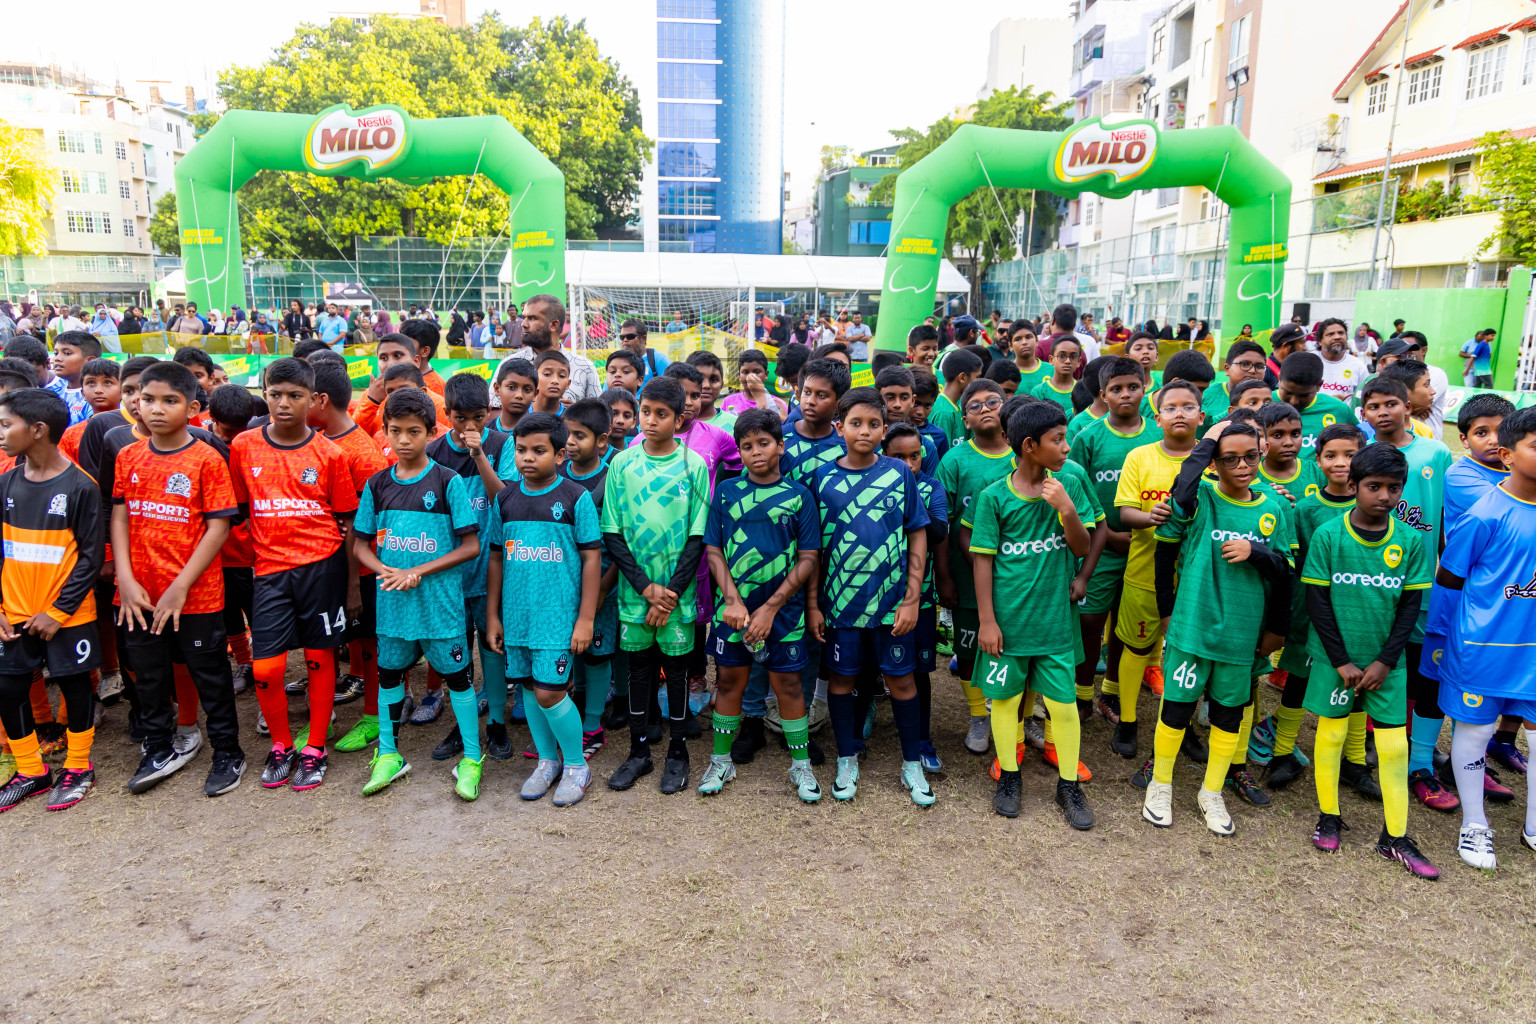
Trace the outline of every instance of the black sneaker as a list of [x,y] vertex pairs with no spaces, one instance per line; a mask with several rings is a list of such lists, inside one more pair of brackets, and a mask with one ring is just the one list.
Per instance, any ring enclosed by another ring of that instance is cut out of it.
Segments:
[[254,688],[254,679],[253,668],[251,664],[242,664],[235,667],[232,676],[234,694],[238,695]]
[[58,811],[70,808],[82,800],[94,785],[95,777],[93,769],[73,770],[67,768],[61,771],[46,803],[46,809],[50,811]]
[[1134,788],[1146,790],[1153,776],[1154,760],[1148,760],[1130,778],[1130,783]]
[[1001,772],[993,799],[993,806],[996,813],[1004,817],[1015,818],[1019,816],[1022,808],[1021,779],[1019,770]]
[[128,717],[128,736],[131,741],[142,743],[147,739],[147,733],[140,721],[136,707],[130,706]]
[[15,775],[0,790],[0,814],[9,811],[30,797],[47,792],[53,787],[54,779],[51,769],[46,766],[43,774],[36,776]]
[[687,740],[699,739],[703,734],[703,729],[699,721],[697,716],[689,714],[684,722],[684,730],[683,737]]
[[487,752],[491,758],[498,760],[506,760],[511,758],[514,752],[512,742],[505,723],[492,722],[487,724],[486,730],[487,744]]
[[206,779],[204,789],[205,795],[211,798],[231,792],[239,786],[245,769],[245,761],[243,755],[219,751],[213,753],[212,766]]
[[356,675],[346,674],[337,682],[337,690],[334,703],[340,705],[353,702],[364,696],[365,683],[362,677]]
[[455,719],[449,732],[440,743],[435,746],[431,755],[434,760],[447,760],[461,755],[465,749],[461,731]]
[[1348,826],[1344,823],[1339,815],[1326,813],[1320,814],[1312,839],[1315,847],[1324,852],[1334,853],[1339,850],[1342,839],[1342,831],[1348,830]]
[[1110,745],[1113,752],[1126,759],[1135,759],[1138,752],[1138,727],[1136,722],[1129,722],[1121,721],[1115,727],[1110,741]]
[[140,794],[147,792],[184,766],[190,759],[176,753],[173,748],[167,747],[162,750],[146,752],[141,759],[139,767],[129,782],[127,787],[131,793]]
[[308,683],[307,677],[303,677],[284,684],[284,690],[287,695],[292,696],[303,695],[307,693]]
[[608,781],[608,786],[612,789],[619,791],[629,790],[640,777],[650,774],[654,766],[653,759],[647,754],[637,754],[632,751],[630,756],[613,772]]
[[1281,790],[1300,777],[1304,772],[1304,767],[1294,753],[1271,758],[1265,774],[1265,785],[1272,790]]
[[1407,836],[1391,837],[1384,827],[1379,835],[1375,850],[1379,855],[1402,864],[1407,871],[1416,877],[1431,880],[1439,879],[1439,871],[1427,858],[1417,846],[1414,840]]
[[1095,822],[1095,817],[1078,782],[1058,779],[1055,800],[1056,804],[1062,809],[1068,823],[1074,830],[1085,831],[1091,829]]
[[1226,785],[1234,789],[1245,802],[1255,806],[1268,806],[1271,802],[1270,796],[1255,781],[1245,767],[1234,766],[1228,770]]
[[1340,768],[1340,783],[1353,788],[1360,796],[1376,801],[1382,800],[1382,790],[1369,767],[1343,759]]
[[323,782],[328,765],[327,754],[312,754],[301,751],[298,758],[298,768],[293,772],[290,782],[291,788],[297,791],[309,790],[319,787]]
[[686,747],[678,742],[665,758],[663,772],[659,785],[660,793],[669,795],[677,793],[687,787],[690,764]]
[[293,748],[283,749],[274,746],[269,753],[261,777],[262,787],[270,789],[281,788],[287,785],[298,761],[298,751]]
[[605,729],[619,731],[627,729],[628,723],[628,717],[627,694],[624,698],[617,698],[608,704],[602,717],[601,724]]
[[813,766],[820,766],[825,763],[826,757],[823,749],[817,741],[810,739],[807,746],[808,758]]
[[1203,738],[1198,735],[1192,726],[1186,729],[1183,740],[1181,744],[1180,753],[1197,763],[1204,764],[1208,761],[1209,755],[1208,747]]
[[742,719],[741,726],[731,746],[730,755],[733,762],[738,765],[750,764],[755,758],[756,753],[766,747],[764,721],[761,716],[747,716]]

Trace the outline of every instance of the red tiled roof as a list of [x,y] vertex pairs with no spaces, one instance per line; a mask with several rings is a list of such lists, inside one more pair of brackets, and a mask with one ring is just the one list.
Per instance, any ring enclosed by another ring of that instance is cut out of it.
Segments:
[[1403,2],[1371,43],[1351,67],[1346,75],[1333,92],[1333,96],[1338,100],[1339,94],[1355,73],[1370,57],[1386,36],[1388,32],[1409,6],[1411,0],[1403,0]]
[[1367,81],[1382,75],[1390,65],[1383,65],[1368,73],[1363,77]]
[[1509,26],[1502,25],[1469,37],[1456,44],[1452,49],[1459,49],[1471,47],[1502,35]]
[[[1467,139],[1460,142],[1404,152],[1395,156],[1393,162],[1394,168],[1430,162],[1438,159],[1471,154],[1477,151],[1477,139]],[[1381,170],[1385,163],[1385,158],[1381,157],[1342,166],[1315,176],[1314,183],[1342,180]],[[1511,134],[1518,138],[1528,138],[1536,136],[1536,126],[1515,130]]]
[[1529,17],[1508,26],[1506,31],[1511,32],[1519,30],[1527,31],[1536,30],[1536,17]]
[[[1405,67],[1410,68],[1419,63],[1426,62],[1437,55],[1444,48],[1443,44],[1430,50],[1409,57],[1402,63]],[[1531,19],[1531,21],[1536,25],[1536,18]]]

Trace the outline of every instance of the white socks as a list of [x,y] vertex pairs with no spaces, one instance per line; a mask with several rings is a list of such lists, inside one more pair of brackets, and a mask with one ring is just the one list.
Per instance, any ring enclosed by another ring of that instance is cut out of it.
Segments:
[[[1536,836],[1536,772],[1527,772],[1528,798],[1524,831],[1526,835]],[[1525,728],[1525,733],[1529,750],[1536,754],[1536,730]]]
[[1484,789],[1487,747],[1497,727],[1497,721],[1483,725],[1474,725],[1458,722],[1454,726],[1450,754],[1458,793],[1461,803],[1463,827],[1474,826],[1487,827],[1488,823],[1484,809]]

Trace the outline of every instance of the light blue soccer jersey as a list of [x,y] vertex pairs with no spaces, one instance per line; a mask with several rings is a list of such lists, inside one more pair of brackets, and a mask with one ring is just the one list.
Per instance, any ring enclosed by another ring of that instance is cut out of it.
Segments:
[[601,539],[597,513],[589,494],[581,485],[562,477],[548,487],[531,493],[523,480],[502,489],[497,502],[498,527],[491,540],[493,554],[502,564],[501,618],[505,645],[539,650],[568,650],[580,607],[582,582],[581,551],[600,549]]

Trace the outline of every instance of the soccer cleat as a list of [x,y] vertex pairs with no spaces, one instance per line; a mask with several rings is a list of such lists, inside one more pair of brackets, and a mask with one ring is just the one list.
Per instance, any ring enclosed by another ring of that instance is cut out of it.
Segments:
[[1460,800],[1456,795],[1444,786],[1430,769],[1417,769],[1409,774],[1409,790],[1424,806],[1443,812],[1451,812],[1460,807]]
[[1093,699],[1093,709],[1113,725],[1119,725],[1121,720],[1121,714],[1119,696],[1112,694],[1101,694]]
[[765,700],[763,719],[766,730],[777,735],[782,735],[782,717],[780,713],[776,696],[770,693]]
[[729,756],[712,755],[697,791],[702,795],[715,795],[721,792],[725,785],[736,778],[736,768]]
[[1022,808],[1021,773],[1017,770],[1000,774],[998,785],[993,798],[994,811],[1000,816],[1015,818],[1019,816]]
[[1244,767],[1235,766],[1228,771],[1225,782],[1226,786],[1233,788],[1241,799],[1253,806],[1268,806],[1271,802],[1270,796],[1258,784]]
[[301,677],[285,684],[283,689],[288,696],[294,696],[306,694],[308,686],[308,682],[307,677]]
[[1265,778],[1265,785],[1272,790],[1281,790],[1300,777],[1305,770],[1293,752],[1271,759],[1266,769]]
[[59,774],[46,803],[46,809],[50,811],[60,811],[73,806],[83,800],[95,783],[94,769],[74,770],[65,768]]
[[527,722],[526,713],[523,702],[524,698],[523,688],[521,686],[513,687],[511,707],[509,714],[512,721],[518,723]]
[[370,778],[363,788],[363,796],[374,795],[406,775],[411,771],[411,765],[397,752],[384,754],[376,753],[370,764]]
[[1249,759],[1261,764],[1267,764],[1272,757],[1276,733],[1274,716],[1267,716],[1255,724],[1251,732],[1247,751]]
[[808,709],[807,722],[808,732],[814,733],[828,723],[830,719],[829,703],[823,698],[816,698]]
[[690,763],[685,746],[678,745],[680,749],[669,750],[668,755],[664,761],[662,776],[659,782],[659,792],[668,795],[680,792],[687,786]]
[[298,761],[298,748],[282,748],[274,746],[269,753],[261,777],[262,787],[270,789],[280,788],[287,785]]
[[1130,759],[1136,758],[1138,751],[1138,726],[1136,722],[1119,721],[1115,726],[1110,742],[1112,751],[1123,758]]
[[1497,864],[1493,840],[1495,830],[1483,825],[1463,825],[1459,831],[1458,853],[1462,860],[1470,866],[1482,870],[1494,870]]
[[1204,764],[1208,761],[1209,755],[1208,747],[1202,736],[1201,738],[1192,727],[1186,729],[1180,748],[1180,753],[1196,763]]
[[7,782],[16,775],[16,765],[14,755],[7,751],[5,752],[0,752],[0,786]]
[[1290,673],[1286,670],[1275,668],[1265,678],[1266,682],[1272,687],[1278,690],[1284,691]]
[[541,799],[561,776],[563,769],[562,762],[551,759],[541,759],[537,763],[533,771],[523,784],[520,791],[520,798],[530,801]]
[[44,772],[40,775],[33,776],[15,775],[0,789],[0,814],[8,811],[30,797],[51,790],[54,782],[54,775],[46,765]]
[[348,673],[338,680],[334,704],[339,705],[353,702],[363,697],[365,689],[365,682],[362,677]]
[[952,656],[949,660],[947,668],[951,674],[957,674],[959,667],[957,656]]
[[1043,721],[1031,715],[1023,721],[1022,735],[1025,745],[1035,750],[1044,751],[1046,747]]
[[489,722],[486,727],[486,747],[488,755],[493,759],[500,760],[506,760],[511,758],[513,754],[513,745],[505,723]]
[[[302,750],[305,746],[310,745],[310,727],[307,723],[294,734],[294,748]],[[325,740],[327,744],[334,735],[336,724],[336,713],[334,709],[327,727]]]
[[250,663],[237,665],[232,674],[233,692],[237,696],[251,689],[254,685],[253,667]]
[[[263,736],[270,736],[270,728],[265,718],[264,712],[258,710],[258,715],[255,727],[257,734]],[[132,733],[130,733],[130,738],[138,738],[142,739],[142,737],[132,737]]]
[[803,802],[810,803],[820,802],[822,792],[812,767],[807,761],[796,760],[791,763],[789,770],[790,779],[797,789],[797,795]]
[[378,741],[380,730],[378,715],[364,714],[348,732],[333,744],[334,749],[341,752],[355,752],[363,750]]
[[1148,665],[1144,671],[1143,680],[1156,696],[1162,697],[1164,689],[1164,673],[1160,665]]
[[640,777],[650,774],[654,766],[653,760],[648,754],[639,755],[633,753],[612,773],[608,781],[608,786],[613,790],[624,791],[632,787]]
[[97,698],[110,708],[121,700],[125,689],[123,677],[121,672],[102,673],[97,689]]
[[165,779],[186,765],[190,759],[171,749],[148,752],[142,756],[138,769],[126,786],[132,794],[141,794],[152,789]]
[[1150,782],[1152,781],[1155,762],[1149,758],[1130,778],[1130,783],[1133,787],[1144,790],[1148,788]]
[[[1340,774],[1341,784],[1350,786],[1362,797],[1376,801],[1382,800],[1382,792],[1379,784],[1368,766],[1354,763],[1345,758],[1341,763]],[[1459,801],[1451,807],[1459,806]]]
[[1509,770],[1521,775],[1526,775],[1528,771],[1528,761],[1526,755],[1521,752],[1515,744],[1494,741],[1490,741],[1487,750],[1487,755]]
[[1416,877],[1428,880],[1438,879],[1440,873],[1421,851],[1409,836],[1391,837],[1383,827],[1375,848],[1376,852],[1384,857],[1402,864],[1407,871]]
[[922,807],[932,806],[936,800],[936,796],[928,783],[920,761],[904,761],[901,773],[902,784],[907,788],[914,803]]
[[833,797],[839,801],[847,801],[853,799],[857,792],[857,785],[859,777],[859,760],[857,756],[844,757],[840,756],[837,760],[837,771],[833,789]]
[[1225,837],[1235,834],[1235,824],[1226,808],[1222,791],[1209,791],[1201,787],[1196,800],[1204,816],[1207,828],[1216,835]]
[[751,763],[755,759],[756,753],[766,747],[766,739],[764,733],[764,722],[762,716],[744,716],[738,732],[731,745],[730,756],[733,762],[739,765]]
[[971,716],[969,726],[965,737],[964,744],[967,750],[974,754],[983,755],[988,751],[991,737],[990,720],[989,716]]
[[1338,814],[1322,813],[1319,817],[1312,839],[1314,846],[1321,851],[1331,853],[1339,851],[1342,838],[1342,832],[1349,829]]
[[591,780],[591,768],[585,765],[565,769],[552,799],[553,805],[562,807],[572,805],[582,800]]
[[523,757],[537,760],[539,756],[536,742],[531,739],[529,743],[523,751]]
[[196,724],[185,726],[177,726],[176,731],[172,739],[172,745],[177,753],[183,755],[189,760],[200,750],[204,742],[203,737]]
[[411,724],[429,724],[437,719],[441,714],[446,703],[442,688],[435,690],[428,690],[410,717]]
[[49,757],[65,751],[67,746],[66,733],[66,726],[55,722],[37,724],[35,731],[39,742],[39,755],[43,757]]
[[483,767],[483,760],[476,760],[465,757],[451,771],[455,780],[455,794],[467,802],[472,802],[478,799]]
[[438,761],[447,760],[463,754],[464,750],[464,744],[462,736],[457,720],[455,719],[448,734],[434,748],[431,755],[433,759]]
[[[995,781],[1001,778],[1001,772],[1000,759],[995,757],[989,770],[990,777]],[[1024,760],[1025,747],[1022,741],[1016,745],[1015,758],[1016,764],[1022,764]]]
[[937,754],[933,743],[929,740],[922,740],[920,744],[920,760],[925,772],[937,773],[943,771],[943,763]]
[[605,736],[604,731],[600,726],[597,730],[583,731],[583,753],[584,759],[589,761],[605,746]]
[[295,748],[299,750],[298,766],[294,771],[290,780],[291,787],[297,791],[307,791],[318,787],[323,783],[328,765],[328,758],[325,753],[315,754],[308,753],[306,748]]
[[[1043,760],[1054,768],[1059,768],[1059,761],[1054,743],[1046,743],[1042,752]],[[1077,782],[1083,782],[1091,781],[1092,773],[1083,762],[1078,761]]]
[[1172,783],[1161,783],[1154,780],[1149,780],[1143,802],[1142,815],[1145,820],[1159,828],[1166,828],[1172,826],[1172,802],[1173,788]]
[[1515,798],[1515,794],[1509,787],[1505,786],[1490,766],[1485,766],[1484,779],[1484,794],[1486,799],[1495,803],[1511,803]]
[[1091,829],[1095,822],[1095,816],[1088,804],[1080,783],[1063,780],[1058,780],[1055,798],[1055,802],[1062,810],[1069,825],[1075,830],[1084,831]]
[[1536,835],[1525,832],[1522,826],[1521,841],[1529,850],[1536,851]]
[[239,787],[245,767],[244,756],[215,750],[211,768],[205,780],[204,791],[207,797],[216,797],[230,792]]

